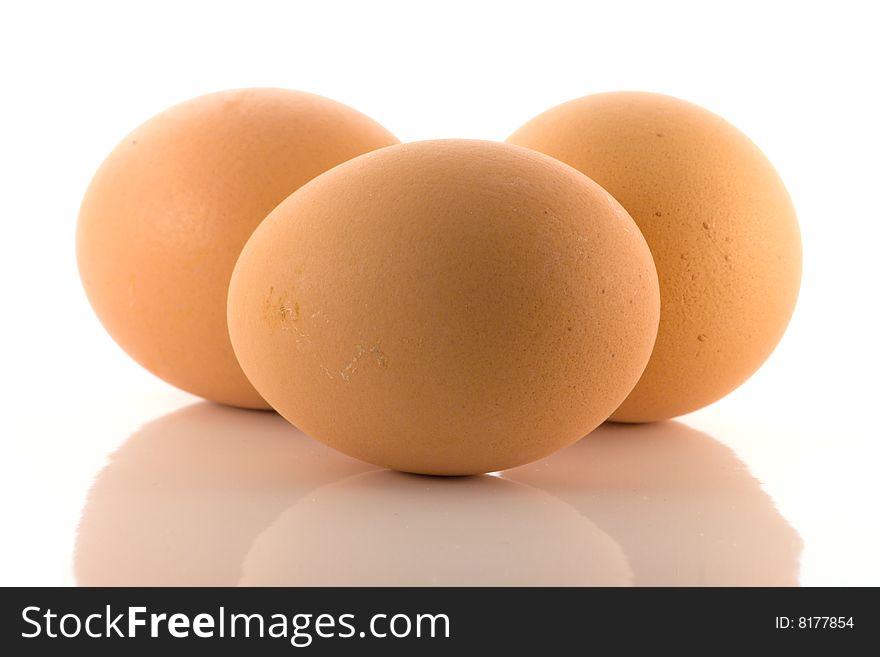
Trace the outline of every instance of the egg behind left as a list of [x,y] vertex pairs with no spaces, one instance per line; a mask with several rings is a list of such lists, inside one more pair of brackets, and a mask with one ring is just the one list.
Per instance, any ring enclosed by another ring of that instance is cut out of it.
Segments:
[[231,347],[226,324],[227,287],[238,255],[258,223],[279,203],[305,183],[334,166],[366,152],[398,143],[397,139],[378,123],[348,106],[320,96],[292,90],[257,88],[225,91],[189,100],[155,116],[129,134],[102,163],[84,196],[77,226],[77,258],[82,282],[90,302],[106,330],[130,356],[148,370],[176,387],[216,402],[248,408],[269,408],[242,372]]

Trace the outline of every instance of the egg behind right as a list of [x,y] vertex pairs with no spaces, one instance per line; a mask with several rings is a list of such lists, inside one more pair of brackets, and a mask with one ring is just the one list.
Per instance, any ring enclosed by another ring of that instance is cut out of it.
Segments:
[[758,147],[726,120],[698,106],[673,97],[643,92],[612,92],[583,97],[552,108],[523,125],[507,141],[550,155],[582,171],[611,193],[637,222],[653,254],[660,284],[661,314],[658,336],[649,364],[633,391],[610,418],[617,422],[646,422],[674,417],[699,409],[723,397],[747,380],[767,359],[783,335],[795,307],[801,279],[801,240],[793,204],[779,175]]

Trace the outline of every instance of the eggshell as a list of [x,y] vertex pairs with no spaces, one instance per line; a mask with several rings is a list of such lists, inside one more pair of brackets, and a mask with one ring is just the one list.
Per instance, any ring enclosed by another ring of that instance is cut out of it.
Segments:
[[549,154],[589,175],[606,189],[631,213],[652,250],[660,282],[662,313],[655,351],[638,385],[611,418],[623,422],[643,422],[673,417],[701,408],[731,392],[756,371],[780,341],[795,307],[801,276],[801,242],[795,211],[780,177],[762,152],[743,134],[720,117],[683,100],[650,93],[623,92],[594,95],[564,103],[534,118],[513,134],[507,141]]
[[394,146],[349,161],[310,182],[278,206],[257,229],[243,250],[230,284],[228,312],[230,334],[238,358],[254,386],[275,409],[307,433],[348,454],[379,465],[412,472],[454,475],[495,471],[542,457],[590,432],[618,406],[638,380],[653,345],[659,314],[659,293],[651,255],[633,220],[607,192],[574,169],[528,149],[482,141],[444,140]]
[[258,223],[286,196],[316,175],[356,155],[398,142],[386,129],[351,108],[315,95],[280,89],[246,89],[217,93],[185,102],[150,119],[125,138],[102,164],[91,183],[82,204],[77,231],[77,255],[82,281],[92,306],[111,336],[142,366],[173,385],[211,400],[244,407],[265,408],[266,404],[248,382],[235,359],[227,334],[225,305],[229,278],[240,250]]

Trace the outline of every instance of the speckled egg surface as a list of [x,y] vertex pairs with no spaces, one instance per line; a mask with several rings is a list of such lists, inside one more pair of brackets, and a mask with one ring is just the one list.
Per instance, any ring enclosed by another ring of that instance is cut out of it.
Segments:
[[444,140],[394,146],[358,157],[316,178],[281,203],[252,234],[236,266],[229,289],[228,322],[234,350],[253,385],[272,406],[303,431],[341,451],[377,465],[418,473],[457,475],[495,471],[535,460],[577,440],[608,417],[635,385],[650,355],[659,319],[659,293],[651,252],[631,218],[605,190],[571,167],[528,149],[493,142]]
[[715,401],[739,386],[761,366],[780,340],[792,314],[799,289],[801,269],[801,241],[794,208],[781,179],[766,157],[745,135],[717,115],[680,99],[649,93],[621,92],[582,97],[551,109],[523,125],[507,141],[551,155],[587,174],[611,193],[634,218],[653,252],[660,284],[662,311],[656,346],[642,379],[611,419],[630,422],[653,421],[687,413]]

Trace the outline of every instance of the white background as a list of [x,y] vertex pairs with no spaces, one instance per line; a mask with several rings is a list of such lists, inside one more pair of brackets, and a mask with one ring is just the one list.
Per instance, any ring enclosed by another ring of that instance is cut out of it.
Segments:
[[[230,527],[266,503],[259,485],[261,433],[288,430],[265,418],[226,440],[256,455],[250,475],[225,462],[222,477],[190,480],[175,446],[156,448],[148,465],[124,445],[141,426],[196,401],[139,369],[103,332],[80,289],[74,256],[74,233],[79,201],[94,170],[125,133],[167,106],[205,92],[244,86],[280,86],[311,91],[349,104],[382,123],[403,141],[445,137],[503,139],[527,119],[561,101],[596,92],[627,89],[663,92],[698,103],[731,120],[763,149],[782,175],[798,209],[804,244],[804,275],[800,302],[786,337],[763,369],[731,396],[680,421],[705,433],[701,445],[733,450],[720,463],[679,451],[666,479],[654,471],[646,507],[614,505],[623,489],[636,491],[648,475],[638,457],[614,446],[619,486],[593,486],[588,493],[604,505],[600,513],[564,494],[548,505],[573,507],[581,523],[605,513],[637,538],[630,543],[606,528],[641,582],[712,583],[724,581],[725,558],[742,572],[731,582],[764,583],[761,551],[737,553],[761,529],[729,511],[754,502],[801,538],[800,559],[789,565],[803,585],[880,585],[877,464],[880,460],[875,414],[878,386],[878,125],[878,21],[871,2],[642,3],[630,2],[446,3],[296,2],[3,3],[0,12],[0,170],[3,418],[0,452],[3,539],[0,543],[0,583],[35,585],[98,581],[75,573],[73,554],[81,521],[104,527],[85,541],[99,551],[76,558],[97,561],[98,580],[121,582],[124,567],[165,553],[166,562],[152,562],[156,581],[192,581],[174,554],[216,551],[222,530],[205,539],[204,517],[230,513]],[[468,514],[473,505],[446,500],[444,491],[426,513],[438,514],[434,527],[464,518],[459,537],[424,574],[441,584],[478,568],[494,535]],[[546,523],[541,514],[518,517],[515,503],[507,525],[494,529],[525,563],[557,558],[557,544],[536,545],[528,525]],[[308,513],[275,499],[259,525],[234,533],[241,544],[228,558],[234,572],[250,548],[282,537],[286,505],[295,519]],[[394,577],[394,565],[382,561],[411,530],[376,518],[373,570]],[[638,567],[634,550],[664,543],[672,530],[683,559],[705,567],[686,576],[671,556]],[[759,481],[713,492],[719,504],[693,508],[706,491],[686,483],[703,469],[706,482],[748,472]],[[85,503],[93,483],[118,447],[130,470],[121,469],[97,507]],[[334,492],[310,496],[339,533],[345,525],[345,504]],[[225,411],[201,406],[194,411],[222,428]],[[663,455],[662,429],[644,429],[655,455]],[[723,557],[699,542],[709,529],[725,549]],[[144,543],[119,536],[154,536],[150,554],[132,554]],[[585,467],[601,480],[604,456],[599,450]],[[220,459],[207,441],[195,463]],[[290,433],[306,453],[317,454],[306,438]],[[510,582],[511,571],[500,570],[486,581]],[[414,477],[401,485],[439,490]],[[446,541],[450,532],[439,531],[420,540]],[[155,472],[134,485],[127,473]],[[533,583],[553,580],[536,568]],[[208,568],[203,581],[224,581]],[[161,443],[154,426],[145,439]]]

